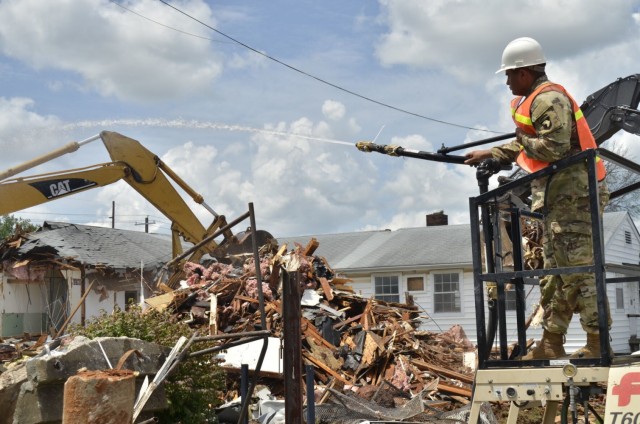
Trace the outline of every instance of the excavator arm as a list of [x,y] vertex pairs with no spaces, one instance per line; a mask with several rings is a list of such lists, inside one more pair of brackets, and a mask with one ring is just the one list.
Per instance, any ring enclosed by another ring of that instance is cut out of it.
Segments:
[[[186,260],[198,262],[205,253],[213,252],[221,245],[236,245],[236,253],[243,250],[237,247],[238,239],[231,231],[224,216],[217,213],[205,203],[203,197],[196,192],[158,157],[135,140],[115,132],[102,131],[99,135],[81,142],[75,142],[37,158],[0,173],[0,215],[7,214],[91,189],[108,185],[120,180],[125,181],[172,222],[172,235],[173,257],[179,257],[182,252],[182,240],[200,246]],[[98,138],[102,140],[113,162],[75,169],[31,176],[12,178],[17,174],[65,154],[73,152],[83,145]],[[194,201],[207,209],[214,217],[213,223],[205,228],[174,187],[171,181],[187,193]],[[223,240],[220,244],[210,237],[223,228]],[[263,244],[273,237],[269,233],[262,231],[259,235]]]
[[130,172],[127,164],[117,163],[96,164],[92,167],[54,173],[44,174],[4,181],[0,182],[0,215],[4,215],[86,190],[107,185],[124,178],[126,174]]
[[[100,136],[113,161],[117,163],[125,163],[129,165],[130,171],[123,179],[172,222],[172,231],[174,235],[174,258],[181,250],[178,235],[188,242],[196,244],[215,232],[219,228],[226,225],[225,217],[218,214],[204,202],[203,197],[195,191],[155,155],[135,140],[115,132],[102,131]],[[209,229],[204,227],[168,179],[171,179],[197,203],[203,205],[215,218]],[[217,247],[216,241],[212,241],[204,250],[211,251]],[[225,235],[228,239],[233,237],[230,231]]]

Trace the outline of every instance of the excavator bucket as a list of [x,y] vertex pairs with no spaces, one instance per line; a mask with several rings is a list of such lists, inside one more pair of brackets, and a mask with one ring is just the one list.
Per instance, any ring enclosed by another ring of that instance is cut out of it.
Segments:
[[[227,254],[230,255],[239,255],[251,253],[253,252],[253,244],[252,233],[250,229],[248,229],[235,235],[235,240],[232,240],[230,244],[224,246]],[[256,230],[256,247],[259,248],[266,245],[269,245],[275,242],[275,238],[268,232],[264,230]]]
[[632,134],[640,134],[640,114],[637,109],[640,99],[640,74],[635,74],[625,78],[621,78],[590,95],[580,107],[591,129],[597,144],[601,144],[621,129]]
[[[240,264],[253,255],[254,249],[252,232],[250,228],[245,231],[237,233],[231,238],[225,239],[219,246],[209,253],[210,256],[223,263],[231,263]],[[270,233],[264,230],[256,230],[256,247],[260,252],[266,249],[277,248],[277,241]]]

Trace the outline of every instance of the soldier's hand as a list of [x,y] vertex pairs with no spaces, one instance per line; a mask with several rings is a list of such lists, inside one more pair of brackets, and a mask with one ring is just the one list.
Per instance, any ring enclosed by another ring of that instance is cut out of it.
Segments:
[[475,165],[481,162],[481,161],[492,157],[491,150],[489,149],[484,149],[482,150],[476,150],[466,153],[465,156],[467,158],[464,163],[470,165]]

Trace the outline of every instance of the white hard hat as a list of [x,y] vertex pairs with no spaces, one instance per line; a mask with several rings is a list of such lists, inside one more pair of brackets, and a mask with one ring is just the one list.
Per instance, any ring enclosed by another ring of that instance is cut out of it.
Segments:
[[502,61],[500,69],[495,73],[499,73],[507,70],[536,65],[546,63],[546,59],[541,45],[534,39],[527,37],[523,37],[511,41],[505,48],[502,55]]

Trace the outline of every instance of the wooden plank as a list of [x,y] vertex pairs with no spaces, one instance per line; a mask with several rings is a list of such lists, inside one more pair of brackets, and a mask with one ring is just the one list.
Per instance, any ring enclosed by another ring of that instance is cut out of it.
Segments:
[[304,257],[305,256],[312,256],[315,251],[319,246],[319,243],[316,238],[312,238],[308,243],[303,252]]
[[472,390],[462,387],[457,386],[442,382],[439,382],[437,387],[439,391],[456,394],[470,398],[472,395]]
[[333,300],[334,296],[332,290],[332,289],[328,281],[325,277],[320,277],[319,280],[326,299],[329,301]]
[[210,294],[210,304],[209,327],[209,335],[216,335],[218,331],[217,330],[217,296],[214,294]]
[[235,299],[247,302],[258,304],[259,302],[259,300],[254,298],[242,295],[237,295],[236,294]]
[[369,330],[369,314],[371,310],[372,304],[372,299],[369,299],[363,313],[361,318],[360,323],[365,331]]
[[352,317],[344,321],[339,322],[336,324],[334,324],[332,328],[337,330],[338,329],[350,323],[361,319],[363,314],[359,314],[357,315]]
[[174,292],[171,292],[156,296],[145,299],[145,303],[150,307],[155,309],[162,310],[166,309],[173,301],[176,296]]
[[474,379],[473,375],[467,375],[448,369],[444,368],[431,364],[419,359],[411,359],[411,363],[420,369],[424,370],[425,369],[441,375],[461,381],[465,383],[472,384]]
[[59,330],[56,334],[54,338],[58,338],[62,333],[66,327],[69,322],[73,317],[79,308],[84,304],[85,300],[93,286],[96,280],[93,280],[85,292],[82,296],[80,300],[72,312],[68,317]]

